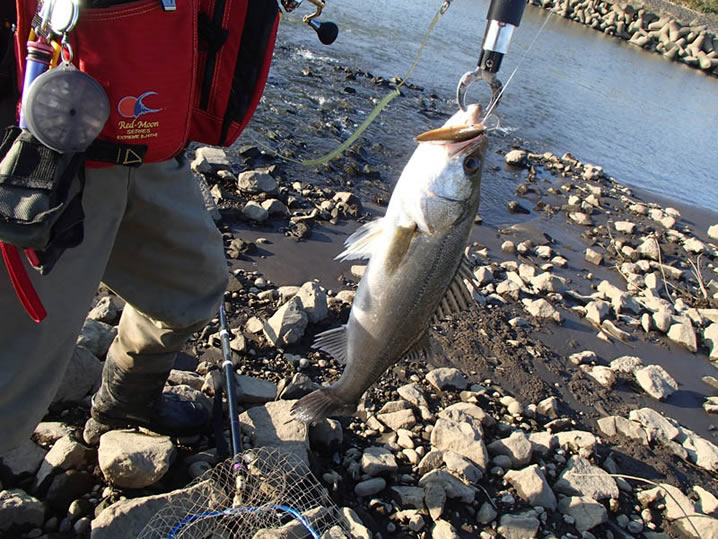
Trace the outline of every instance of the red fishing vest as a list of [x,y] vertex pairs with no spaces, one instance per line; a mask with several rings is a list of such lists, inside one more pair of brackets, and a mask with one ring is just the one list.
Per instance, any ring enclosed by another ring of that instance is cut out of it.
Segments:
[[[74,57],[73,64],[97,80],[109,95],[110,116],[98,138],[102,141],[145,147],[144,162],[162,161],[178,155],[189,140],[212,145],[231,146],[248,123],[259,101],[266,83],[280,16],[276,0],[176,0],[176,11],[164,11],[161,0],[138,0],[105,8],[81,8],[77,26],[68,34]],[[17,80],[22,81],[30,24],[37,8],[37,0],[17,0],[18,24],[16,47],[19,76]],[[129,152],[127,165],[136,158]]]

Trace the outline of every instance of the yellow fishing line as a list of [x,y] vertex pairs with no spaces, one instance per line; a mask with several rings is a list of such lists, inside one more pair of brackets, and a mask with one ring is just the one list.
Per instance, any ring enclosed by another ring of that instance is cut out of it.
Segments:
[[279,154],[275,151],[263,144],[257,142],[257,145],[270,152],[278,157],[287,161],[296,163],[306,166],[315,166],[326,163],[338,157],[357,140],[388,104],[396,97],[400,95],[399,88],[404,85],[411,74],[418,64],[424,49],[435,26],[440,18],[446,11],[450,5],[451,0],[445,0],[430,24],[417,54],[412,65],[407,73],[392,91],[382,99],[378,103],[366,119],[349,138],[334,150],[327,154],[314,159],[300,160],[293,159]]
[[314,166],[326,163],[333,159],[337,158],[341,154],[358,139],[385,107],[396,97],[400,94],[399,88],[403,86],[417,65],[434,27],[440,18],[445,12],[449,5],[446,1],[437,12],[429,26],[419,50],[410,69],[395,88],[377,104],[367,118],[351,136],[333,151],[316,159],[304,160],[298,162],[305,166]]

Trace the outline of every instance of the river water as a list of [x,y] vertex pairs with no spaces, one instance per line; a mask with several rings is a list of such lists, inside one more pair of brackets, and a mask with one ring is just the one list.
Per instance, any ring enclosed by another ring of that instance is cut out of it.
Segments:
[[[674,200],[718,211],[718,171],[718,80],[622,41],[528,5],[503,64],[500,78],[505,84],[518,65],[497,113],[503,126],[513,128],[511,135],[535,151],[570,152],[580,160],[600,165],[621,183],[644,188]],[[302,16],[310,12],[310,3],[283,17],[279,37],[336,61],[386,77],[405,76],[440,5],[437,0],[364,0],[360,2],[328,0],[322,19],[336,22],[340,30],[338,40],[329,47],[321,45],[313,31],[301,22]],[[452,97],[461,74],[475,67],[489,0],[455,0],[434,29],[418,65],[409,81],[448,100]],[[482,195],[487,201],[503,201],[516,186],[511,181],[487,186]],[[472,87],[467,101],[487,103],[489,89],[479,82]]]

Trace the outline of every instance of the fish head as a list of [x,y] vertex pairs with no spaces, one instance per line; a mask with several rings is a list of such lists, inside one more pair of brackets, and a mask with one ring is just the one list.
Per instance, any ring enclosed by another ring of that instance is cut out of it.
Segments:
[[468,211],[477,212],[480,192],[480,187],[484,156],[487,146],[487,137],[483,126],[479,121],[481,110],[480,105],[470,105],[466,111],[458,111],[440,128],[423,133],[416,138],[419,145],[407,166],[403,175],[410,169],[411,174],[417,181],[414,185],[418,198],[418,213],[414,215],[415,220],[424,231],[434,234],[449,228],[459,220],[465,218]]

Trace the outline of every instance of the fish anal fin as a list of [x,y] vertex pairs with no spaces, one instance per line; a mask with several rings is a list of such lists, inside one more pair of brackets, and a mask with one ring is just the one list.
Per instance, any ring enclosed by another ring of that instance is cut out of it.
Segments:
[[373,245],[381,235],[382,229],[383,217],[364,224],[348,237],[344,243],[346,249],[334,259],[341,261],[363,259],[368,259],[375,250]]
[[388,275],[392,275],[398,268],[408,253],[411,243],[417,229],[416,224],[407,227],[401,226],[397,227],[391,241],[388,251],[388,255],[385,261],[385,268]]
[[339,362],[345,365],[347,358],[347,343],[346,324],[342,326],[317,334],[315,339],[311,347],[326,352]]
[[470,264],[464,256],[456,272],[434,314],[433,322],[437,322],[453,314],[475,309],[476,305],[473,294],[478,293],[479,289],[474,277],[470,270]]
[[404,355],[403,359],[411,361],[429,360],[431,356],[431,350],[429,333],[428,331],[423,333],[419,339],[414,343]]

